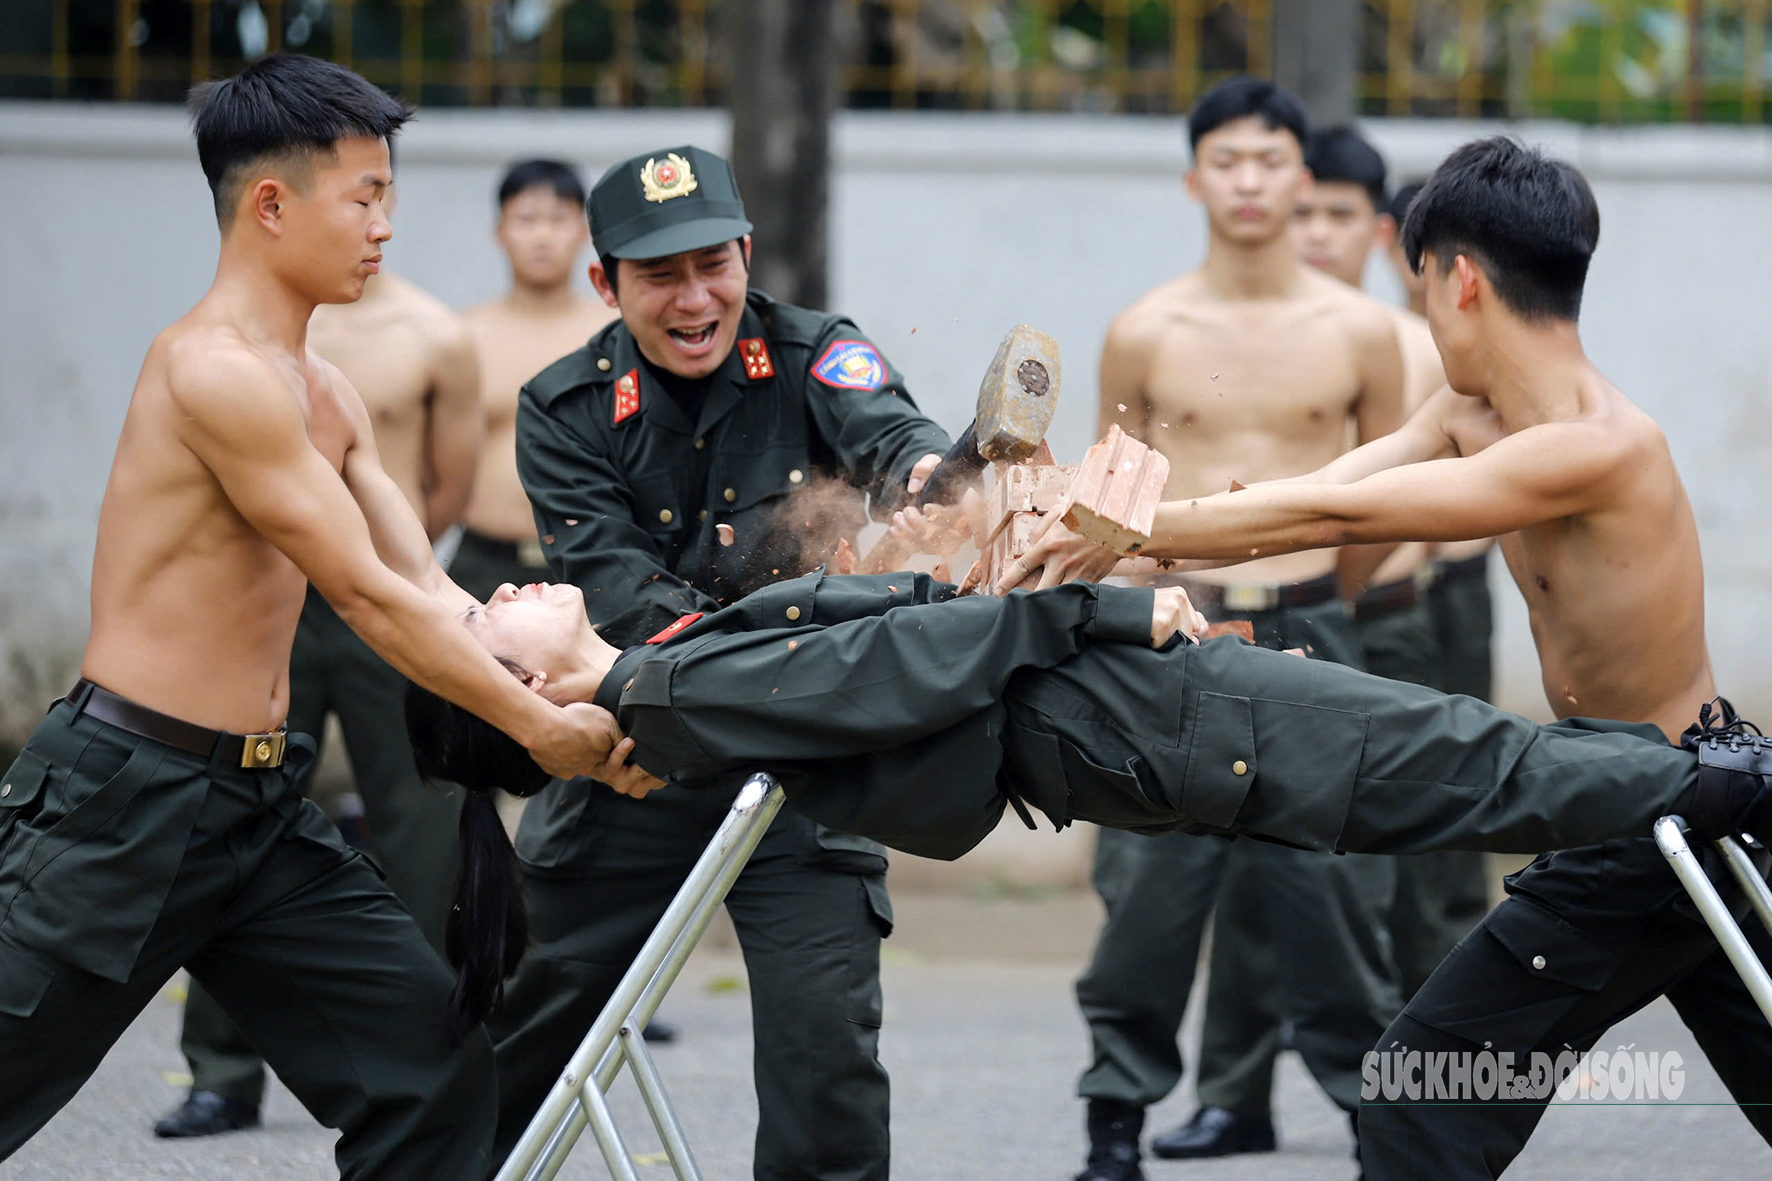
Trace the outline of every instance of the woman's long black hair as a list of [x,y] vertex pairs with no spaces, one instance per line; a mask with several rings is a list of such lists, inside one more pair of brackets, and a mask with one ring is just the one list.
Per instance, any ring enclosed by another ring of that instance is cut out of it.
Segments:
[[514,972],[528,945],[528,925],[516,855],[501,821],[493,795],[496,788],[521,796],[532,796],[552,781],[521,744],[474,714],[410,682],[405,699],[406,728],[420,774],[428,780],[458,783],[466,792],[459,820],[458,869],[445,934],[445,952],[459,974],[449,1002],[449,1031],[458,1042],[488,1015],[502,999],[503,981]]

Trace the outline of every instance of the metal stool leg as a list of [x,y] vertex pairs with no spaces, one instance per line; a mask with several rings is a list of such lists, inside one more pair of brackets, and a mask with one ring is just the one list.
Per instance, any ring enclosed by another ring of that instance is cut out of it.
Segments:
[[[1772,1023],[1772,979],[1688,845],[1684,833],[1684,820],[1678,816],[1666,816],[1655,822],[1654,831],[1656,842],[1693,900],[1763,1013]],[[1772,895],[1744,851],[1731,837],[1716,842],[1768,930],[1772,932]]]
[[683,1129],[666,1092],[662,1079],[641,1034],[642,1027],[631,1022],[623,1025],[620,1032],[620,1046],[628,1061],[645,1104],[679,1181],[702,1181]]
[[[619,1040],[625,1025],[636,1034],[652,1016],[783,802],[783,793],[771,777],[760,773],[749,778],[728,814],[606,1005],[497,1175],[496,1181],[551,1181],[587,1124],[591,1125],[615,1176],[621,1181],[632,1175],[632,1167],[601,1095],[613,1082],[625,1056],[634,1064],[641,1091],[680,1178],[699,1178],[650,1057],[628,1056]],[[628,1172],[620,1172],[613,1154],[618,1153]]]

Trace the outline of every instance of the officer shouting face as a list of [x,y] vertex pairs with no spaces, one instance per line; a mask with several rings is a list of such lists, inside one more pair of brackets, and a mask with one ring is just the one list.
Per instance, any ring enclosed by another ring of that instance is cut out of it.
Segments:
[[709,377],[727,360],[736,342],[748,284],[750,229],[729,163],[715,155],[687,146],[648,157],[641,167],[619,166],[599,182],[588,210],[597,259],[589,265],[590,281],[608,305],[619,310],[643,357],[660,369],[690,380]]
[[692,380],[710,375],[731,353],[745,304],[748,276],[750,238],[746,236],[709,247],[655,258],[595,260],[590,265],[591,282],[607,303],[620,311],[644,357],[658,367]]

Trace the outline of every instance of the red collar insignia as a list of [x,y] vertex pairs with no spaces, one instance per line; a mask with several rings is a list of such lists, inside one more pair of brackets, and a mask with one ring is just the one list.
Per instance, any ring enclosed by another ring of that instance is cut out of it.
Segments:
[[757,380],[774,377],[774,370],[765,340],[761,338],[749,338],[737,342],[748,379]]
[[617,380],[615,388],[613,424],[617,426],[640,410],[640,399],[637,366]]
[[698,612],[681,617],[644,642],[649,645],[664,643],[703,617],[704,613]]

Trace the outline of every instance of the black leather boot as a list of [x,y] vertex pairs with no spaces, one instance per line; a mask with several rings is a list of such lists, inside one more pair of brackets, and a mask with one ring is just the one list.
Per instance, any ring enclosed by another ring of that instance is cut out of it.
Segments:
[[1274,1129],[1271,1119],[1242,1116],[1225,1109],[1207,1106],[1199,1109],[1187,1123],[1153,1139],[1151,1147],[1154,1156],[1166,1159],[1200,1159],[1244,1153],[1271,1152],[1277,1147]]
[[193,1090],[182,1104],[154,1124],[155,1135],[162,1138],[185,1138],[207,1136],[235,1130],[258,1127],[260,1123],[259,1111],[233,1104],[216,1092]]
[[1075,1181],[1145,1181],[1140,1164],[1139,1142],[1146,1112],[1141,1107],[1118,1100],[1093,1099],[1088,1102],[1086,1125],[1091,1150],[1084,1171],[1076,1176]]

